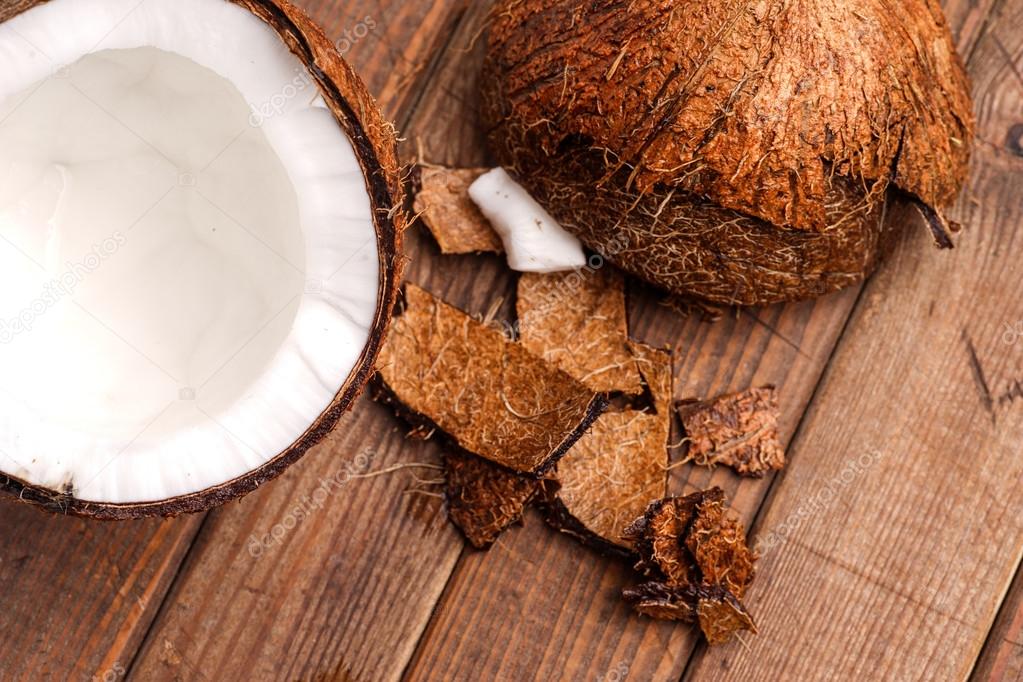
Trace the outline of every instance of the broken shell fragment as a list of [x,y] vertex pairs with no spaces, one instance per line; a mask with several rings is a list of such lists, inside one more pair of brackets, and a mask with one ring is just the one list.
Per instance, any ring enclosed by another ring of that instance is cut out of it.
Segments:
[[423,166],[420,170],[420,188],[414,201],[414,210],[432,234],[440,247],[442,253],[448,255],[486,252],[501,253],[503,248],[500,238],[470,198],[468,192],[469,186],[488,170],[469,168],[449,168],[433,166]]
[[776,390],[772,385],[722,396],[706,401],[686,401],[679,404],[678,411],[685,430],[688,447],[688,459],[701,466],[727,465],[744,476],[761,477],[770,471],[784,468],[785,453],[778,434],[778,403]]
[[554,465],[582,435],[605,408],[607,400],[494,329],[443,302],[411,283],[405,287],[405,309],[395,318],[390,339],[379,357],[378,394],[412,424],[439,428],[455,446],[519,473],[540,474]]
[[444,457],[446,484],[445,494],[449,518],[463,533],[470,544],[479,549],[487,549],[510,526],[521,521],[525,508],[538,493],[543,483],[534,477],[517,474],[477,456],[465,453],[448,452]]

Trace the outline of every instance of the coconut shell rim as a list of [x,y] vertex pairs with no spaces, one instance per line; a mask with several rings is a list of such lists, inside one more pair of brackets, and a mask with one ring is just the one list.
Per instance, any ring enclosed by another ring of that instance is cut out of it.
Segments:
[[[394,129],[386,123],[372,95],[315,21],[288,0],[228,0],[244,8],[268,25],[310,71],[336,120],[351,141],[362,170],[373,212],[380,268],[377,305],[368,340],[358,360],[334,398],[294,443],[259,467],[226,482],[191,493],[150,502],[110,503],[81,500],[0,472],[0,497],[24,502],[57,514],[113,521],[182,515],[206,511],[247,495],[284,472],[331,432],[366,387],[385,337],[406,263],[401,246],[407,221]],[[49,0],[25,0],[0,12],[1,24]]]

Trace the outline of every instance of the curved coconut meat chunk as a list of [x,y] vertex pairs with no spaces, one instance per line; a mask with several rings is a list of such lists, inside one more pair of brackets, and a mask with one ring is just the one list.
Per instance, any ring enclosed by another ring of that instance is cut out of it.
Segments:
[[469,196],[488,220],[502,240],[510,268],[519,272],[550,273],[582,268],[587,265],[587,259],[579,240],[564,230],[538,202],[502,168],[495,168],[481,175],[468,187]]
[[377,308],[380,267],[372,211],[364,176],[352,145],[320,97],[316,82],[273,30],[248,11],[225,0],[51,0],[0,25],[0,278],[0,471],[35,486],[91,502],[121,504],[165,500],[222,485],[258,468],[294,444],[332,402],[363,354]]

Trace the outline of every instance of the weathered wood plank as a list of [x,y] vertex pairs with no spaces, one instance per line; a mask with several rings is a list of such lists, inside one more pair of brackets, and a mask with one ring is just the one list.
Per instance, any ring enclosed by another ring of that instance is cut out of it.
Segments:
[[1022,271],[1011,246],[1023,230],[1023,164],[1008,134],[1023,116],[1023,82],[1019,74],[1023,34],[1023,3],[1013,0],[1004,4],[981,38],[970,62],[981,124],[970,184],[957,213],[967,227],[954,253],[936,253],[922,232],[909,233],[883,271],[867,286],[794,446],[794,460],[772,497],[755,535],[768,540],[749,605],[761,622],[761,634],[740,645],[704,652],[691,667],[691,679],[963,679],[969,674],[1023,551],[1023,503],[1017,495],[1023,471],[1018,449],[1023,435],[1023,403],[1001,399],[1021,374],[1023,347],[1010,332],[1023,317],[1023,304],[1017,295]]
[[0,588],[4,595],[0,619],[0,679],[89,679],[95,676],[119,680],[127,669],[164,596],[174,574],[199,528],[202,517],[109,524],[54,516],[27,506],[5,502],[0,508],[0,525],[4,530],[4,541],[0,553]]
[[1023,680],[1023,574],[1018,571],[1006,598],[1003,602],[997,619],[989,634],[984,648],[971,675],[971,680],[978,682],[1003,682]]
[[[557,536],[533,513],[522,530],[512,530],[487,554],[468,552],[462,557],[409,670],[408,679],[457,679],[471,674],[477,679],[591,679],[625,673],[632,679],[679,678],[697,641],[689,627],[654,622],[631,615],[620,601],[620,589],[634,579],[622,562],[601,558],[567,538]],[[783,402],[782,435],[786,440],[794,433],[857,296],[856,289],[814,302],[744,311],[713,323],[682,317],[662,305],[659,295],[636,283],[630,290],[630,325],[635,336],[651,344],[672,346],[676,352],[677,397],[704,396],[770,382],[779,386]],[[475,70],[480,60],[481,43],[450,51],[421,109],[436,112],[430,123],[441,122],[420,134],[420,146],[427,160],[468,165],[486,162],[477,125]],[[673,473],[672,489],[680,492],[720,484],[748,524],[753,520],[772,480],[743,480],[723,468],[713,471],[684,467]],[[960,36],[961,49],[967,53],[976,39],[976,30],[969,27]],[[983,10],[962,6],[955,15],[962,23]],[[486,7],[476,7],[477,21],[482,27]],[[475,300],[477,310],[487,306]]]
[[[53,517],[26,507],[6,503],[0,506],[0,525],[4,530],[4,543],[0,551],[0,589],[4,594],[4,608],[0,614],[0,679],[121,679],[131,664],[204,517],[108,524]],[[460,3],[452,1],[406,3],[364,0],[357,2],[303,2],[339,41],[347,30],[353,39],[343,46],[391,116],[407,109],[423,87],[424,66],[442,46]],[[343,462],[329,446],[308,457],[318,459],[323,467],[340,467]],[[259,506],[249,503],[232,506],[224,516],[248,518]],[[317,567],[326,575],[345,564],[331,558]],[[405,509],[411,515],[429,514],[419,499]],[[377,415],[378,427],[390,429],[394,424],[384,415]],[[203,546],[219,545],[214,529]],[[178,642],[185,657],[190,654],[188,639]],[[182,658],[182,674],[191,678],[187,665],[189,658]],[[248,614],[226,609],[242,623]],[[292,629],[307,634],[320,631],[295,625]],[[394,566],[381,557],[383,570]],[[276,658],[277,651],[270,648],[267,658]],[[314,467],[305,472],[317,481]],[[265,619],[269,623],[276,614],[268,613]],[[340,602],[351,601],[336,593]],[[253,532],[260,527],[251,519]]]

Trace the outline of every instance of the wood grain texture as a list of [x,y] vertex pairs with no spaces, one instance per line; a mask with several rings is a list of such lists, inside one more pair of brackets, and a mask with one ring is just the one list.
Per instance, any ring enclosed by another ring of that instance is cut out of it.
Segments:
[[761,623],[761,634],[746,643],[703,652],[690,669],[690,679],[962,679],[969,675],[1023,551],[1023,501],[1017,496],[1023,473],[1018,447],[1023,437],[1023,401],[1002,399],[1023,372],[1023,346],[1004,332],[1023,320],[1023,304],[1017,295],[1022,271],[1011,247],[1023,231],[1023,159],[1009,150],[1007,134],[1023,117],[1023,87],[1018,66],[1023,40],[1023,2],[1006,2],[981,38],[970,62],[980,120],[978,145],[971,181],[956,213],[966,227],[955,253],[941,254],[927,247],[923,233],[908,233],[887,266],[868,285],[793,447],[793,462],[783,475],[754,534],[767,544],[749,604]]
[[[1014,102],[1009,91],[1001,97],[985,98],[985,104],[1003,113],[997,117],[1010,123],[1000,140],[997,124],[993,129],[995,138],[983,142],[998,163],[1015,169],[1017,174],[1023,173],[1023,67],[1023,47],[1018,28],[1014,34],[1004,28],[1023,23],[1023,12],[1016,7],[1014,16],[1012,7],[1006,7],[1003,11],[999,27],[993,29],[975,58],[989,74],[987,82],[1004,81],[1015,82],[1019,94]],[[994,681],[1023,680],[1023,571],[1017,566],[1016,576],[1001,607],[997,618],[971,676],[976,681]],[[1023,326],[1009,321],[1002,329],[1003,341],[1013,345],[1021,339],[1015,335]],[[1023,363],[1019,350],[1015,350],[1017,367]]]
[[1003,602],[997,620],[988,635],[987,641],[970,678],[975,682],[1006,682],[1023,680],[1023,574],[1017,570],[1017,574],[1008,594]]
[[212,513],[131,672],[140,679],[295,679],[386,680],[398,677],[448,576],[461,544],[435,497],[407,493],[417,487],[414,478],[436,478],[435,470],[415,468],[372,476],[402,463],[432,463],[438,461],[432,444],[406,442],[405,433],[386,409],[365,400],[334,435],[271,485],[232,506]]
[[129,665],[203,519],[199,516],[170,520],[154,520],[107,523],[51,515],[40,510],[8,502],[0,505],[0,522],[4,540],[0,553],[0,587],[5,595],[0,616],[0,679],[89,679],[106,675],[119,680]]

